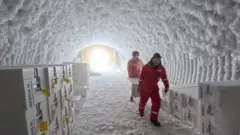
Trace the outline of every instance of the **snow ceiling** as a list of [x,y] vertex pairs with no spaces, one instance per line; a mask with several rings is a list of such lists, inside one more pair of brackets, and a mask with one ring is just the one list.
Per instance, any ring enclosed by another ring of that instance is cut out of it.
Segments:
[[158,51],[165,57],[164,62],[172,83],[178,84],[195,83],[201,81],[239,79],[240,29],[240,0],[0,0],[0,65],[44,63],[59,63],[66,60],[72,60],[81,48],[85,47],[93,43],[102,43],[111,46],[121,53],[130,56],[132,49],[138,49],[143,59],[148,60],[154,52]]

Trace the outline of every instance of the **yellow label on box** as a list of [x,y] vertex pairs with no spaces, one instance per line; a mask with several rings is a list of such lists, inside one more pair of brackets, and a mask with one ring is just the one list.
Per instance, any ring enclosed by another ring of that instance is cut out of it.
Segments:
[[41,132],[49,130],[48,129],[48,123],[46,121],[42,121],[41,123],[40,121],[40,130]]
[[56,108],[55,107],[53,111],[54,111],[55,114],[56,112]]
[[53,81],[52,86],[56,86],[57,84],[58,83],[54,82]]
[[70,118],[65,117],[65,122],[68,124],[72,122],[68,119]]
[[66,101],[69,102],[70,102],[70,98],[66,98]]
[[59,135],[59,133],[56,133],[56,135]]
[[47,95],[51,95],[50,94],[48,89],[42,89],[44,90],[40,90],[41,94]]
[[69,83],[71,81],[69,79],[65,78],[64,77],[64,82]]

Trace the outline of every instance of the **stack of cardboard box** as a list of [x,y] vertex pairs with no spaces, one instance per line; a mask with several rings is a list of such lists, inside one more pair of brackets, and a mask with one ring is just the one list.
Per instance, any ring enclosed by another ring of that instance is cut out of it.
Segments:
[[[2,119],[2,122],[0,122],[0,130],[2,134],[13,135],[19,134],[30,135],[40,134],[43,135],[71,135],[71,124],[73,121],[73,114],[71,110],[73,110],[72,101],[73,101],[72,96],[70,96],[73,85],[71,78],[70,72],[67,72],[68,67],[71,67],[71,65],[65,64],[58,64],[54,65],[23,65],[7,67],[0,67],[0,78],[2,94],[0,94],[0,106],[2,106],[0,113],[0,119]],[[63,93],[63,90],[67,95],[66,97]]]
[[240,93],[240,81],[225,81],[221,82],[210,82],[202,83],[191,85],[185,85],[172,87],[169,94],[171,98],[165,98],[162,100],[170,104],[170,108],[166,109],[165,104],[164,106],[162,101],[162,107],[171,114],[182,120],[187,124],[192,127],[195,131],[203,135],[230,135],[239,134],[240,127],[240,123],[239,119],[240,109],[239,105],[240,103],[240,99],[238,96]]

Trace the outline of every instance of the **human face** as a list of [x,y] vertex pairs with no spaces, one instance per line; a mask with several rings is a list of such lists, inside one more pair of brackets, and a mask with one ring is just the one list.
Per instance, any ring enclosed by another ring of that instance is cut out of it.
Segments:
[[153,58],[152,61],[154,65],[159,65],[161,61],[161,59],[159,58]]
[[139,54],[135,54],[137,55],[133,56],[134,59],[138,59],[139,58]]

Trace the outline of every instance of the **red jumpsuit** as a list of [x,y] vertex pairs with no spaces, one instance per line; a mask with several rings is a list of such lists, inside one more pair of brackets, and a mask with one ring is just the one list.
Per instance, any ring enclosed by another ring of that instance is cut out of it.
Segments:
[[158,82],[161,78],[164,84],[167,89],[169,88],[169,83],[168,83],[166,71],[164,67],[162,66],[159,67],[155,69],[149,64],[145,64],[147,65],[144,65],[141,73],[139,81],[140,93],[140,97],[139,112],[144,112],[145,106],[149,98],[151,98],[152,102],[152,105],[150,119],[153,120],[158,120],[158,115],[160,108],[161,101],[159,93],[159,91]]
[[128,72],[128,76],[131,78],[139,78],[140,77],[141,69],[143,65],[143,63],[141,59],[135,60],[136,59],[132,59],[128,61],[128,66],[127,64],[128,68],[127,66]]

